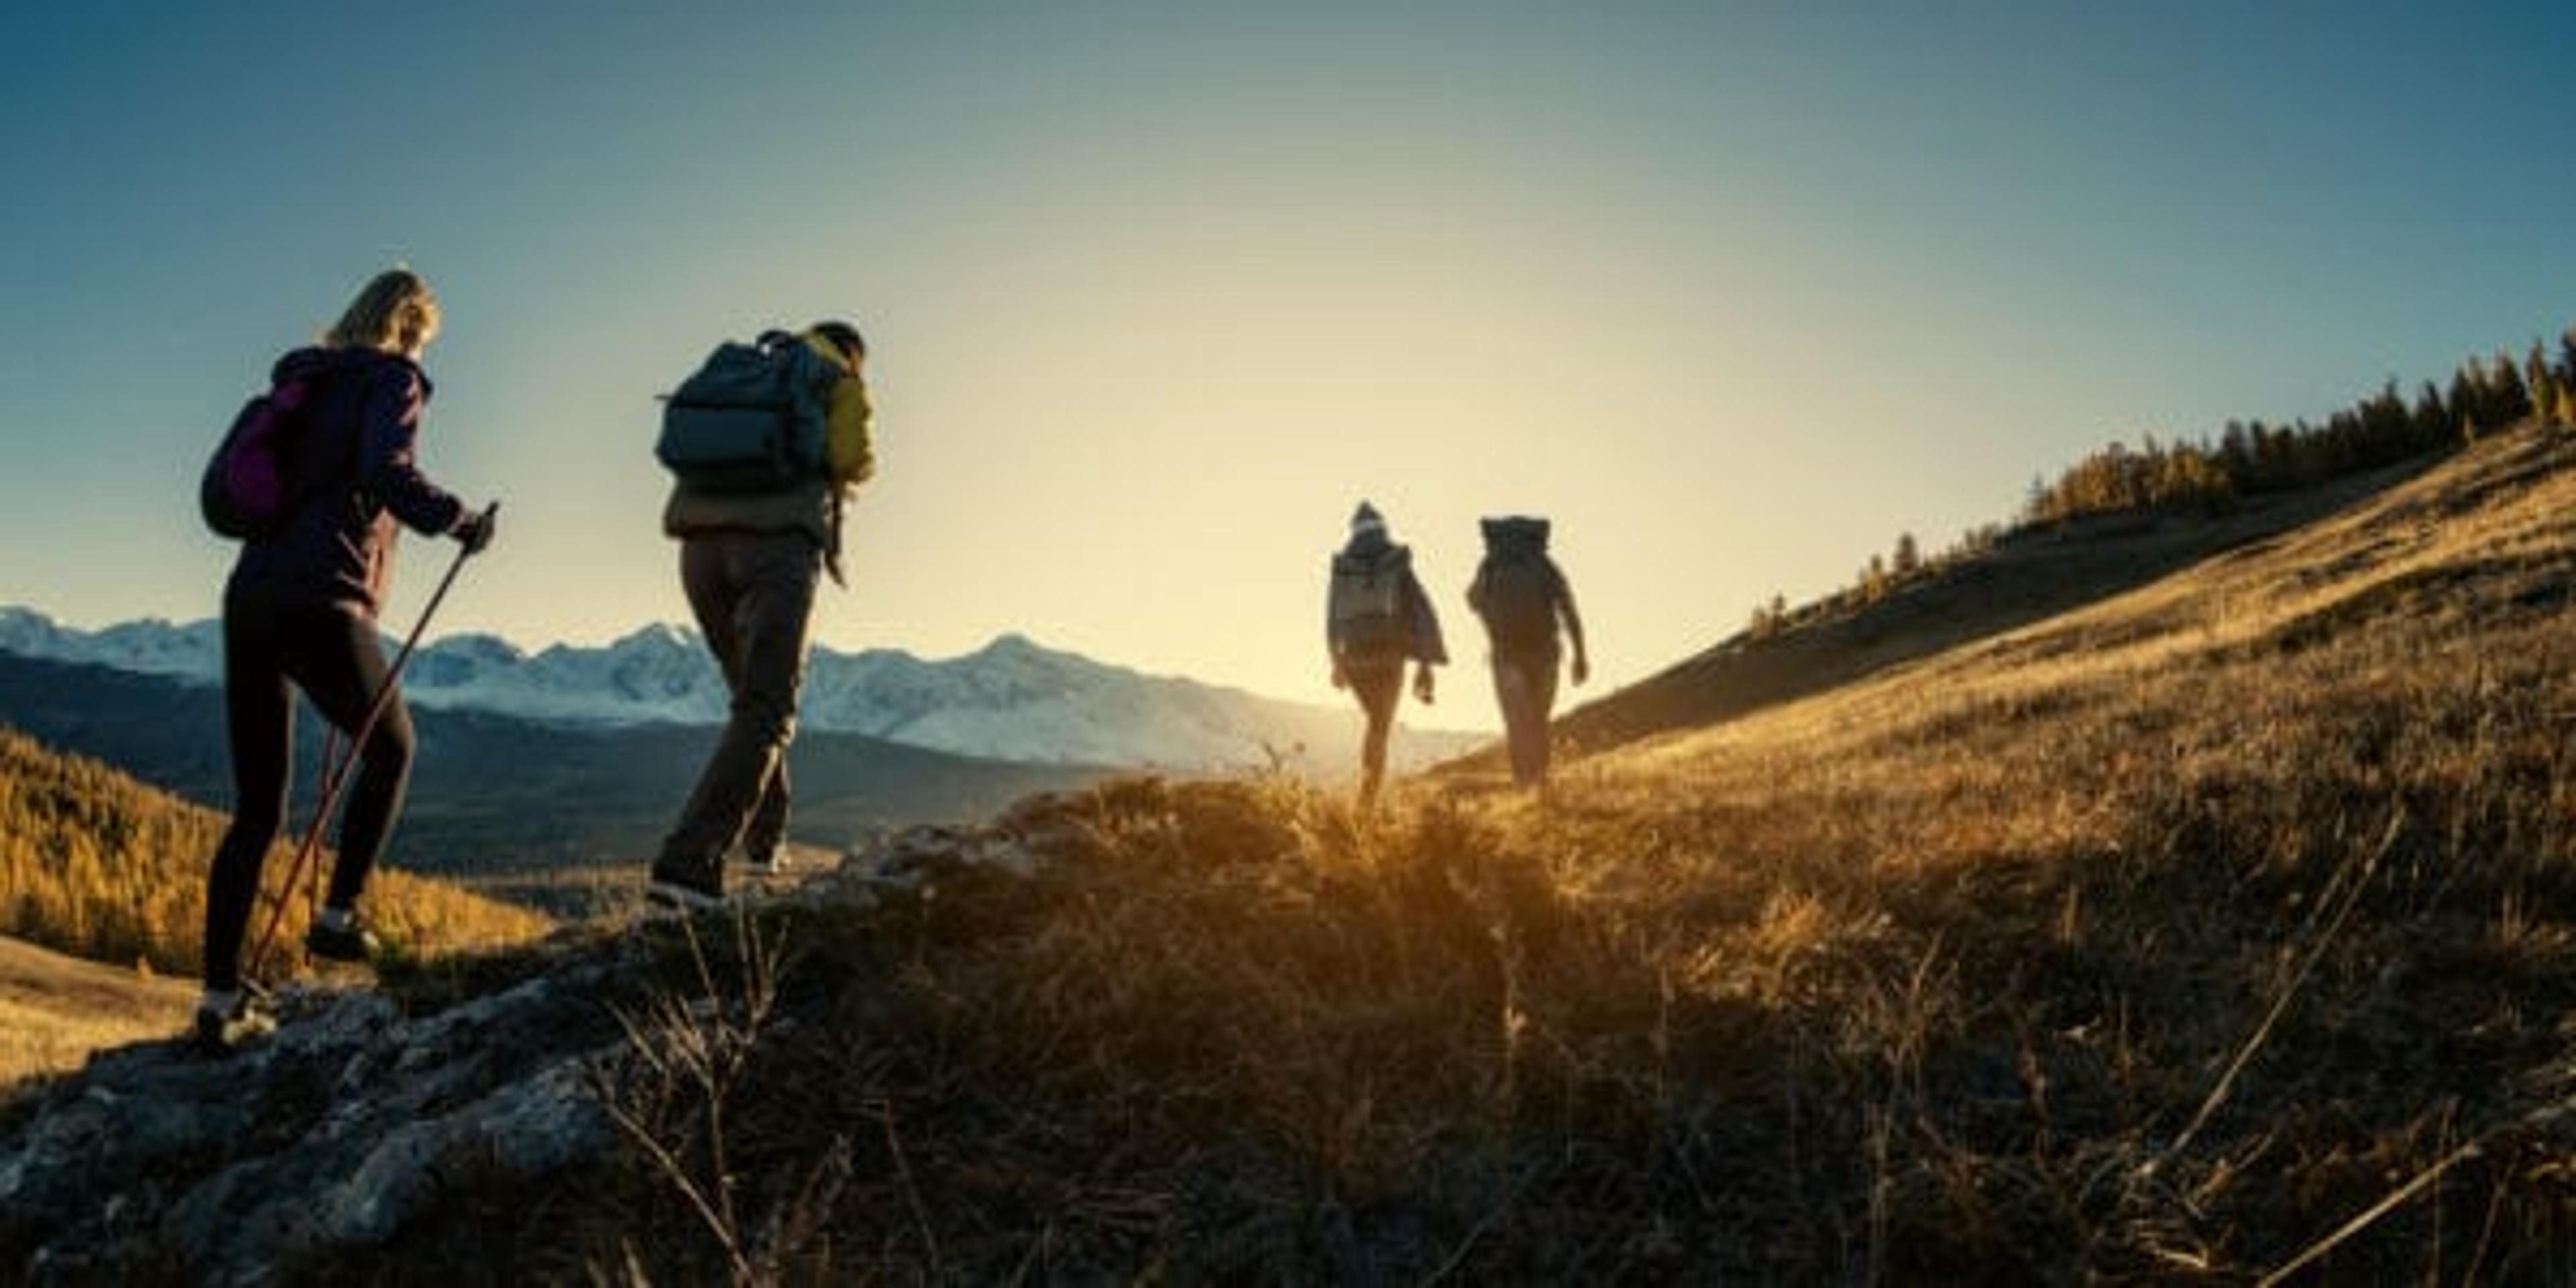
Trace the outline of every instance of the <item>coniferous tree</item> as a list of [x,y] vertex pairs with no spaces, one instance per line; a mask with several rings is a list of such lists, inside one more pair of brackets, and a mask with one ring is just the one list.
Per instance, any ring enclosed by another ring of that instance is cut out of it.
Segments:
[[2472,362],[2455,369],[2447,402],[2455,421],[2453,428],[2474,438],[2477,424],[2485,417],[2487,396],[2483,379],[2476,363]]
[[2188,507],[2210,510],[2222,506],[2235,495],[2236,487],[2216,456],[2196,446],[2186,446],[2169,453],[2159,485],[2163,505],[2170,507]]
[[1901,533],[1896,542],[1892,557],[1893,572],[1900,578],[1909,576],[1920,570],[1922,562],[1918,544],[1911,531]]
[[2282,467],[2283,447],[2278,436],[2264,422],[2258,419],[2249,424],[2249,437],[2254,459],[2251,490],[2271,490],[2285,485],[2288,480]]
[[2090,515],[2223,504],[2236,495],[2294,488],[2456,446],[2531,416],[2576,425],[2576,327],[2562,339],[2563,359],[2553,364],[2538,343],[2518,364],[2507,351],[2467,359],[2454,368],[2447,388],[2425,379],[2410,404],[2393,376],[2376,391],[2329,415],[2321,426],[2303,419],[2282,427],[2256,420],[2229,421],[2216,441],[2143,436],[2136,450],[2117,440],[2075,462],[2055,478],[2034,478],[2023,511],[2027,524],[2058,522]]
[[1776,636],[1783,627],[1786,615],[1784,597],[1775,594],[1771,601],[1756,605],[1751,614],[1747,629],[1748,636],[1755,640],[1765,640]]
[[2219,458],[2221,469],[2240,484],[2250,478],[2253,459],[2251,440],[2242,421],[2230,419],[2225,425],[2219,444]]
[[2559,384],[2555,373],[2540,342],[2535,339],[2524,362],[2524,374],[2532,413],[2544,423],[2552,422],[2557,418]]
[[2373,466],[2405,456],[2411,421],[2411,413],[2392,375],[2377,393],[2363,403],[2355,416],[2357,439],[2352,452],[2354,463]]
[[2508,352],[2499,350],[2492,361],[2489,377],[2492,389],[2491,417],[2488,428],[2503,428],[2531,414],[2532,408],[2529,393],[2518,367]]
[[2411,413],[2410,428],[2410,446],[2418,452],[2441,444],[2448,427],[2455,423],[2438,387],[2429,379],[2422,382]]

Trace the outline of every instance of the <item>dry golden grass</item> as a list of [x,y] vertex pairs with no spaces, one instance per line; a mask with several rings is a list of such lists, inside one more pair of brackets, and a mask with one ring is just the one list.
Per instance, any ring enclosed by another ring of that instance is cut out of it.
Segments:
[[[2576,739],[2576,438],[2507,435],[2334,519],[2108,602],[1757,717],[1572,763],[1545,804],[1459,778],[1407,784],[1387,817],[1366,825],[1341,802],[1288,783],[1121,783],[1025,810],[1001,827],[1057,860],[1033,882],[962,868],[887,904],[764,911],[761,941],[784,946],[757,1025],[728,1030],[721,1096],[667,1080],[629,1089],[661,1155],[567,1184],[534,1220],[503,1204],[416,1235],[421,1273],[481,1264],[438,1249],[513,1247],[520,1267],[572,1278],[637,1265],[657,1280],[1699,1281],[1880,1282],[2254,1281],[2284,1268],[2328,1282],[2576,1279],[2576,1032]],[[745,1015],[722,967],[670,975],[718,1004],[671,1014]],[[730,1174],[723,1240],[674,1179]]]
[[2570,1070],[2560,1021],[2576,990],[2576,634],[2576,440],[2528,433],[2503,440],[2336,519],[2130,595],[1828,697],[1588,762],[1521,831],[1541,848],[1600,857],[1581,869],[1589,898],[1618,901],[1643,936],[1688,948],[1680,985],[1706,998],[1835,1012],[1844,1047],[1874,1182],[1910,1196],[1873,1212],[1868,1267],[1917,1273],[2234,1274],[2282,1263],[2472,1136],[2487,1148],[2446,1170],[2453,1193],[2385,1213],[2322,1263],[2365,1278],[2572,1271],[2567,1177],[2515,1151],[2558,1130]]
[[60,1073],[79,1066],[94,1050],[168,1035],[182,1026],[197,993],[193,983],[155,976],[147,970],[121,969],[73,960],[13,939],[0,938],[0,1088],[12,1087],[33,1076]]
[[[222,816],[149,788],[95,761],[52,752],[16,733],[0,727],[0,932],[95,962],[142,966],[169,975],[193,975],[200,969],[207,865],[226,823]],[[538,914],[397,870],[379,869],[364,901],[373,923],[395,955],[414,958],[502,946],[542,935],[550,923]],[[309,891],[285,891],[293,847],[280,843],[264,868],[265,888],[250,931],[255,941],[281,897],[287,908],[271,967],[285,963],[311,915]]]

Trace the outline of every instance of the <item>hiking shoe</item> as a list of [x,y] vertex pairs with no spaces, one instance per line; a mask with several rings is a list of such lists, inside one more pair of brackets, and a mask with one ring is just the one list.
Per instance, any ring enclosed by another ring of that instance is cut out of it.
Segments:
[[308,931],[304,941],[306,951],[313,956],[337,962],[367,964],[373,961],[380,947],[379,940],[351,913],[334,919],[327,911],[324,915],[316,919]]
[[647,904],[660,908],[682,912],[701,910],[719,906],[725,901],[720,874],[655,864],[647,894]]
[[764,876],[779,876],[789,871],[789,863],[783,848],[764,855],[746,855],[742,863],[749,873]]
[[201,1001],[194,1019],[194,1039],[197,1046],[205,1054],[218,1056],[228,1054],[273,1033],[277,1027],[275,1019],[254,995],[246,992],[237,995],[228,1005],[213,998]]

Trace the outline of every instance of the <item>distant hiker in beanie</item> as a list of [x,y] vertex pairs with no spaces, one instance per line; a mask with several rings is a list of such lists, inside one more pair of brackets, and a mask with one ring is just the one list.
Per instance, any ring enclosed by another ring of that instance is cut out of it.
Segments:
[[784,479],[747,486],[715,473],[695,474],[674,463],[675,483],[664,513],[664,532],[680,541],[679,578],[696,621],[731,693],[729,721],[651,869],[649,901],[667,908],[698,908],[721,900],[723,856],[739,841],[753,866],[772,870],[780,864],[789,818],[790,789],[786,753],[794,735],[817,583],[826,569],[839,584],[842,507],[852,491],[873,475],[872,407],[863,372],[867,349],[859,332],[846,322],[826,321],[794,337],[774,332],[757,348],[779,360],[821,424],[820,460]]
[[1363,810],[1373,808],[1383,779],[1389,740],[1408,658],[1416,663],[1413,692],[1426,705],[1435,699],[1434,666],[1448,661],[1436,614],[1413,569],[1409,548],[1392,542],[1382,515],[1364,500],[1353,516],[1346,545],[1332,559],[1327,611],[1327,637],[1334,687],[1352,690],[1367,717],[1362,756],[1363,778],[1360,799]]
[[310,954],[334,961],[367,962],[377,947],[355,907],[401,808],[414,748],[414,731],[398,691],[391,692],[376,619],[390,583],[399,524],[424,535],[453,537],[474,553],[491,542],[494,523],[424,477],[414,455],[432,385],[417,362],[440,328],[439,305],[419,274],[395,268],[371,280],[317,345],[288,352],[274,365],[273,388],[297,388],[293,444],[285,453],[286,500],[276,525],[244,540],[222,598],[226,711],[235,790],[235,812],[210,866],[203,947],[205,992],[196,1016],[199,1040],[221,1049],[271,1026],[242,994],[239,958],[266,856],[286,810],[296,688],[344,735],[355,736],[381,692],[386,700],[357,755],[326,900],[304,942]]
[[1573,647],[1571,679],[1578,687],[1588,679],[1589,669],[1583,628],[1567,579],[1547,553],[1549,522],[1542,518],[1514,517],[1481,520],[1486,552],[1466,598],[1487,629],[1497,697],[1503,716],[1514,781],[1524,787],[1543,786],[1550,762],[1549,721],[1556,694],[1560,653],[1559,624]]

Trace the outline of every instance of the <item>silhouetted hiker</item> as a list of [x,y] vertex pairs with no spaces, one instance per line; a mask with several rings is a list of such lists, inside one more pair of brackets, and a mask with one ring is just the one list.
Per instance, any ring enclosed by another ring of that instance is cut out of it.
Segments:
[[390,583],[399,523],[425,535],[450,535],[475,552],[491,541],[494,524],[424,477],[413,455],[432,386],[417,361],[439,329],[439,308],[426,282],[408,269],[394,269],[371,280],[316,346],[290,351],[274,365],[272,399],[292,389],[291,441],[281,455],[285,499],[275,524],[245,539],[226,586],[223,607],[227,724],[235,787],[234,816],[214,856],[209,877],[203,947],[205,991],[196,1019],[200,1041],[219,1048],[272,1027],[241,991],[239,960],[265,857],[286,810],[295,687],[343,733],[355,736],[381,693],[385,701],[356,756],[356,773],[340,823],[338,853],[324,906],[304,942],[313,955],[337,961],[369,962],[377,944],[356,913],[356,901],[400,811],[414,748],[414,732],[398,690],[391,691],[376,618]]
[[[732,694],[728,724],[651,869],[649,901],[667,908],[701,907],[723,898],[722,859],[738,839],[753,864],[770,869],[781,860],[791,795],[785,754],[794,734],[817,580],[826,568],[842,584],[839,555],[844,500],[873,473],[871,405],[863,374],[866,345],[853,325],[829,320],[796,337],[773,331],[754,345],[725,345],[670,398],[658,451],[676,478],[663,518],[666,533],[680,540],[680,579],[694,616]],[[748,457],[735,437],[747,409],[767,418]],[[782,464],[760,451],[783,429],[789,446]]]
[[1421,702],[1432,703],[1435,691],[1433,666],[1448,661],[1435,611],[1412,568],[1410,549],[1392,542],[1380,513],[1363,500],[1352,517],[1347,544],[1332,558],[1327,610],[1327,636],[1334,686],[1355,692],[1366,716],[1363,755],[1362,809],[1373,808],[1383,779],[1388,744],[1408,658],[1417,662],[1414,691]]
[[1556,694],[1560,657],[1559,622],[1573,647],[1571,679],[1578,687],[1588,679],[1588,661],[1582,624],[1567,579],[1547,553],[1548,521],[1542,518],[1512,517],[1481,520],[1486,552],[1466,597],[1487,628],[1497,698],[1504,719],[1513,777],[1523,787],[1543,785],[1549,765],[1549,721]]

